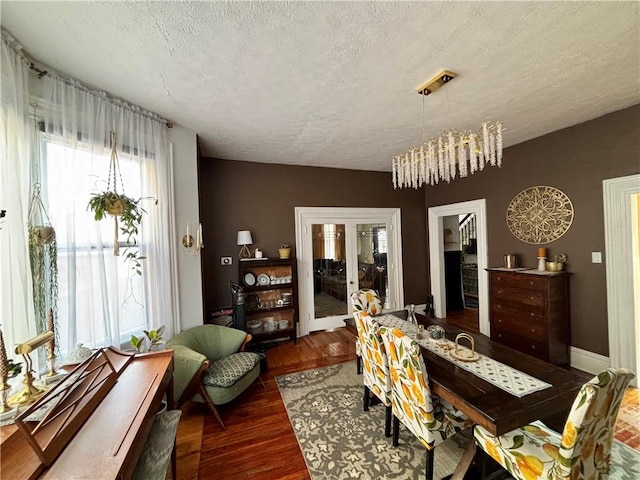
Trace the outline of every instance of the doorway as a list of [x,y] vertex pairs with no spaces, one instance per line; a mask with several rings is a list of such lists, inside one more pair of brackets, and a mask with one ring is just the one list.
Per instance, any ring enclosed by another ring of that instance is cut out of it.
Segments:
[[479,332],[478,303],[477,233],[476,218],[475,213],[467,213],[460,215],[451,215],[443,218],[444,236],[444,273],[447,322],[468,332]]
[[430,255],[431,288],[434,304],[434,313],[437,318],[446,318],[446,292],[444,252],[445,239],[444,234],[445,217],[454,216],[471,214],[475,215],[476,239],[477,296],[478,300],[478,323],[480,333],[490,336],[488,298],[488,281],[486,271],[488,264],[486,203],[484,199],[470,201],[430,208],[428,210],[429,248]]
[[313,331],[329,329],[344,326],[344,319],[351,316],[350,294],[361,288],[370,288],[378,291],[383,300],[385,310],[396,310],[403,307],[402,263],[399,209],[296,207],[296,243],[299,279],[300,337]]
[[604,206],[607,291],[607,313],[609,325],[609,357],[611,366],[615,368],[624,367],[633,370],[636,376],[632,383],[637,386],[637,376],[640,370],[640,304],[638,300],[640,293],[640,174],[604,180],[603,185]]

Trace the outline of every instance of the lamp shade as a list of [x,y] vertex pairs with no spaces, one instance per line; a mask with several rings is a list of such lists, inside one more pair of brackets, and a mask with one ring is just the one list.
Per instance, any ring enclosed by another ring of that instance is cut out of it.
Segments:
[[237,236],[237,245],[250,245],[254,242],[252,242],[252,237],[250,231],[238,231]]

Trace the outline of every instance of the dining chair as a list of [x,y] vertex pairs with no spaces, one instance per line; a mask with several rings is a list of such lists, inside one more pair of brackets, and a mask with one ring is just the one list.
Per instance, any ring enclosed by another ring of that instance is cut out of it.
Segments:
[[381,335],[385,330],[366,311],[359,311],[355,314],[356,327],[361,337],[361,354],[363,365],[362,375],[364,384],[363,405],[364,412],[369,410],[373,394],[378,398],[385,407],[385,437],[391,437],[391,421],[392,417],[391,406],[391,382],[389,374],[388,360]]
[[548,427],[542,421],[537,421],[500,436],[494,436],[480,426],[474,427],[474,438],[477,446],[504,468],[510,474],[518,480],[551,479],[557,480],[592,479],[608,479],[610,467],[610,458],[616,418],[626,387],[635,375],[628,369],[606,369],[582,386],[574,401],[561,435]]
[[400,330],[394,328],[383,331],[382,336],[388,357],[391,380],[391,399],[393,418],[393,445],[397,446],[399,442],[399,428],[401,423],[417,437],[426,449],[426,463],[425,474],[427,480],[433,479],[434,467],[434,448],[448,438],[471,427],[472,423],[463,413],[444,400],[431,394],[427,371],[419,345]]
[[168,466],[170,459],[172,466],[172,480],[176,480],[176,463],[175,448],[176,436],[179,422],[182,412],[179,410],[171,410],[156,414],[152,427],[142,448],[142,452],[136,465],[132,476],[132,480],[164,480],[167,475]]
[[[350,297],[352,305],[352,309],[355,319],[355,313],[358,312],[363,311],[367,313],[371,316],[375,316],[382,313],[382,302],[380,297],[376,291],[372,289],[361,289],[352,293]],[[356,356],[356,362],[357,374],[362,374],[361,348],[361,340],[359,334],[355,344]]]

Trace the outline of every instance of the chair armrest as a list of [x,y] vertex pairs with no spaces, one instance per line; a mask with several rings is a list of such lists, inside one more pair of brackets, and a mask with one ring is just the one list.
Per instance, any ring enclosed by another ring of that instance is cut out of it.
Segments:
[[[182,398],[193,382],[200,383],[201,370],[208,368],[209,362],[205,356],[185,346],[176,344],[168,347],[174,350],[174,399],[178,402],[178,406],[189,398]],[[203,366],[206,362],[206,366]]]

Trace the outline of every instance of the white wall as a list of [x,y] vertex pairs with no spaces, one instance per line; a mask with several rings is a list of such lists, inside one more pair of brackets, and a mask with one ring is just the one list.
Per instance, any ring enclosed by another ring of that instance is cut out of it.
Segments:
[[[175,205],[174,239],[177,246],[177,266],[179,302],[178,309],[180,328],[183,330],[203,323],[203,308],[200,255],[194,256],[192,251],[188,251],[182,245],[182,238],[186,231],[186,224],[190,223],[192,235],[195,239],[195,229],[199,222],[198,183],[197,168],[197,140],[195,132],[175,124],[173,128],[169,129],[169,139],[173,145],[173,178]],[[203,239],[206,247],[207,232],[203,231]]]

